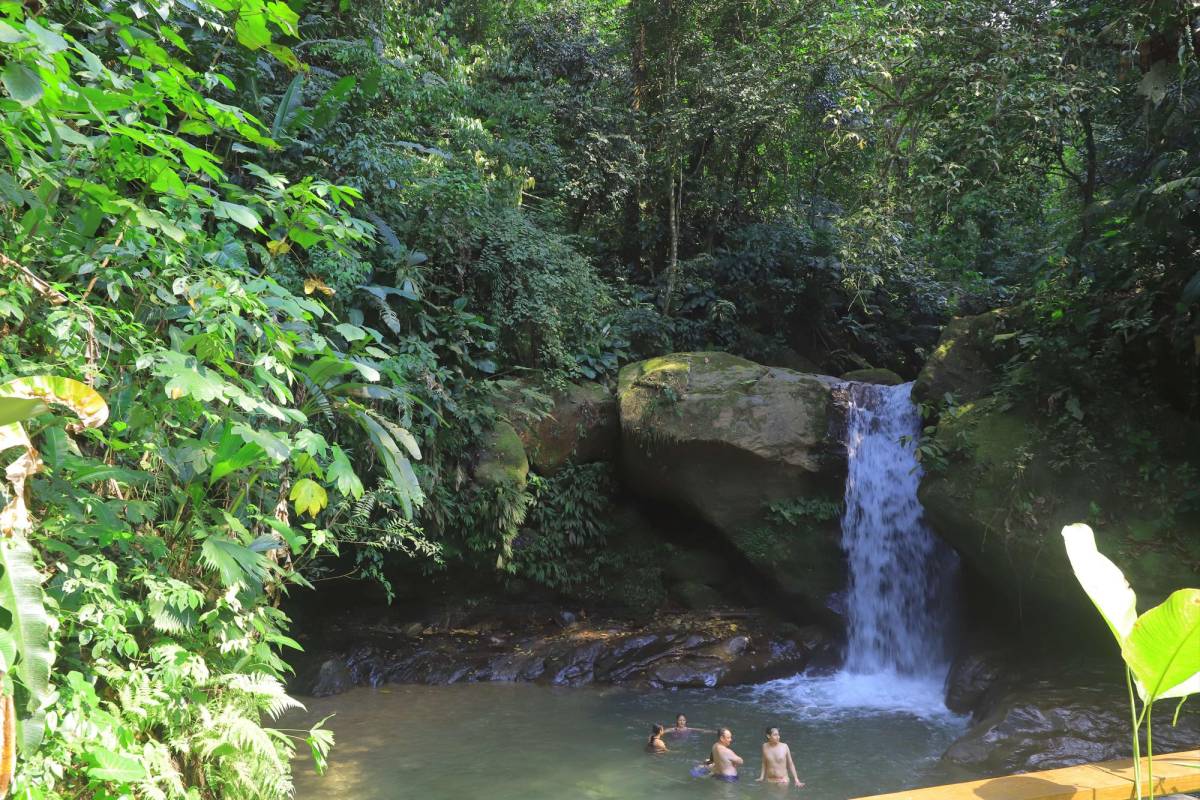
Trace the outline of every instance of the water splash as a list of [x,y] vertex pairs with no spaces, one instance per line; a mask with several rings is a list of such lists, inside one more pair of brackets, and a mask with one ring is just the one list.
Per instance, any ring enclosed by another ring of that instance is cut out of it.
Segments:
[[849,628],[845,672],[858,675],[897,675],[929,679],[940,685],[948,667],[947,639],[957,558],[925,525],[917,491],[922,472],[914,451],[920,431],[920,415],[910,399],[911,383],[893,387],[851,383],[847,445],[849,461],[842,526],[843,544],[849,558],[851,579],[847,601]]

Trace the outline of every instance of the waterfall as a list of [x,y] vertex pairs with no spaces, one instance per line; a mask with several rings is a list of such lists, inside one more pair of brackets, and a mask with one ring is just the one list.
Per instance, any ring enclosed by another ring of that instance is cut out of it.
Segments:
[[847,445],[849,462],[841,540],[849,558],[850,584],[847,600],[849,631],[845,671],[856,675],[889,674],[941,682],[947,668],[947,638],[958,558],[925,525],[917,491],[922,472],[914,452],[922,421],[910,398],[911,384],[891,386],[851,383]]
[[848,644],[844,668],[836,673],[802,674],[764,684],[755,692],[765,702],[815,718],[835,719],[897,713],[929,719],[954,718],[944,705],[944,682],[949,666],[949,633],[956,604],[958,556],[926,527],[917,493],[922,472],[915,453],[921,418],[910,398],[911,384],[891,387],[851,382],[846,385],[850,403],[846,442],[849,459],[841,540],[848,556],[850,581],[844,604],[848,619]]

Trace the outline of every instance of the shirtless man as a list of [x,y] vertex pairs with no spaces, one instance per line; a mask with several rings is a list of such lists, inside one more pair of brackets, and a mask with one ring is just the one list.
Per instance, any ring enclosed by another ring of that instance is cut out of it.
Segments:
[[788,745],[781,742],[779,729],[775,727],[766,728],[766,736],[767,740],[762,747],[762,768],[758,781],[765,781],[786,786],[789,782],[789,775],[797,788],[803,787],[804,783],[799,780]]
[[711,755],[713,763],[712,776],[717,779],[728,782],[736,782],[738,778],[737,768],[745,762],[730,747],[733,737],[731,731],[723,727],[718,729],[718,740],[712,747]]

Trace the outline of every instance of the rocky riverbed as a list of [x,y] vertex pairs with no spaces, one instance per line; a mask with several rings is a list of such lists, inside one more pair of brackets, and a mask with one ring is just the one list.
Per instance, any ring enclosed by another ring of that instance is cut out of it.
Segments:
[[840,646],[818,627],[799,627],[753,611],[660,614],[646,621],[578,617],[573,613],[542,608],[496,610],[480,617],[457,614],[417,621],[397,622],[381,617],[365,622],[358,613],[323,619],[302,638],[307,652],[299,661],[293,691],[312,696],[334,695],[355,686],[394,683],[443,684],[488,681],[531,681],[563,686],[614,684],[648,688],[711,687],[760,682],[810,669],[831,669],[838,663]]

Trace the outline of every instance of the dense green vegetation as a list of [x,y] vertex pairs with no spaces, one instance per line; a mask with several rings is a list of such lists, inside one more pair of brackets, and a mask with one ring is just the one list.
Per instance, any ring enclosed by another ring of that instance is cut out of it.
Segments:
[[[626,563],[605,549],[608,475],[596,467],[486,488],[469,482],[477,445],[498,417],[535,420],[567,381],[610,379],[621,362],[677,349],[719,348],[767,363],[837,373],[873,365],[913,375],[951,315],[1009,306],[1007,381],[1033,408],[1079,421],[1091,395],[1110,387],[1200,416],[1200,138],[1200,16],[1187,0],[1145,2],[640,0],[422,2],[418,0],[5,0],[0,3],[0,382],[42,374],[72,378],[95,389],[111,409],[106,424],[86,430],[52,408],[23,421],[45,469],[4,487],[6,504],[26,496],[31,516],[5,529],[28,569],[6,560],[0,595],[10,634],[0,638],[3,690],[22,729],[13,791],[21,797],[274,798],[288,795],[291,755],[298,744],[323,757],[327,733],[275,730],[292,642],[280,602],[289,589],[348,573],[390,586],[397,564],[427,572],[466,568],[579,593]],[[22,625],[25,612],[45,615],[40,638]],[[53,660],[45,681],[28,678],[35,660]],[[31,452],[21,445],[5,452],[6,466]]]

